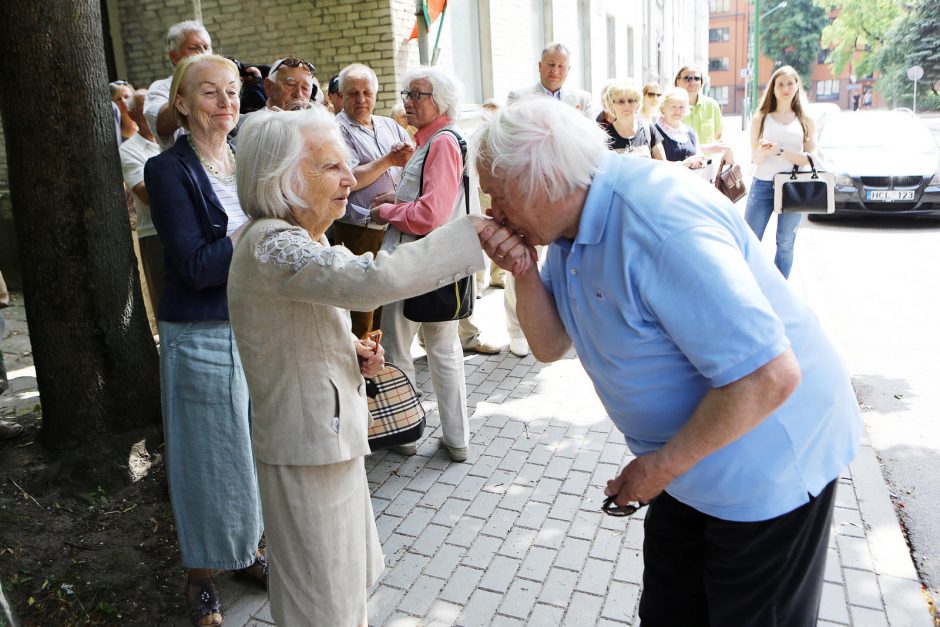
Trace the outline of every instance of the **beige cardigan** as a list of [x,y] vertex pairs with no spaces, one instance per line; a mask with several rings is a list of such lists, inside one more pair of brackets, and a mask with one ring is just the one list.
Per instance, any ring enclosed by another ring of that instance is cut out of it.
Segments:
[[345,247],[313,242],[305,230],[280,220],[256,220],[243,231],[233,254],[228,283],[230,317],[251,393],[253,451],[257,460],[268,464],[291,465],[323,465],[348,460],[368,453],[367,429],[369,421],[364,381],[360,373],[348,310],[369,311],[385,304],[426,292],[484,268],[483,257],[475,228],[468,219],[460,219],[443,226],[421,240],[401,246],[393,253],[354,255]]

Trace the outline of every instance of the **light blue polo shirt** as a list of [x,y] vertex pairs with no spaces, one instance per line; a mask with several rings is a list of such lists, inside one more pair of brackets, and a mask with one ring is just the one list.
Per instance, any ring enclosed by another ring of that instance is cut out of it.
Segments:
[[707,457],[667,487],[669,494],[706,514],[732,521],[757,521],[779,516],[807,502],[840,474],[857,452],[861,419],[848,374],[812,311],[795,295],[730,202],[696,174],[670,163],[611,153],[605,156],[588,192],[575,241],[561,238],[550,246],[541,276],[604,406],[636,456],[657,450],[685,424],[709,388],[724,386],[750,374],[792,346],[802,371],[802,384],[782,406],[751,432]]

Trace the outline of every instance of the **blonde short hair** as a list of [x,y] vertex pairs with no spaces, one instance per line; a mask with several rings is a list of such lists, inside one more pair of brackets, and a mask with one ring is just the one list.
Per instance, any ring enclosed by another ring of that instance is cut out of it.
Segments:
[[189,130],[187,117],[180,112],[176,106],[176,99],[180,92],[181,85],[185,82],[191,68],[198,63],[216,63],[224,66],[231,72],[236,81],[240,82],[240,76],[237,66],[230,60],[222,56],[211,54],[202,54],[184,58],[176,65],[172,79],[168,101],[174,119],[179,127]]
[[683,88],[674,87],[664,91],[663,99],[660,105],[661,112],[670,102],[677,102],[684,105],[687,109],[689,106],[689,96],[687,91]]
[[633,79],[615,79],[608,82],[602,96],[602,105],[605,113],[613,117],[613,105],[614,101],[623,97],[634,97],[638,102],[642,102],[642,92],[638,84]]

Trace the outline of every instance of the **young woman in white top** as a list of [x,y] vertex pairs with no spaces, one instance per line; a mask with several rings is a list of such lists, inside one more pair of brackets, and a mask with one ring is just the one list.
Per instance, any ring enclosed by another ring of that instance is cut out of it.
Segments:
[[[773,209],[774,188],[773,177],[778,173],[791,171],[794,165],[809,166],[807,154],[816,150],[815,125],[804,109],[804,99],[799,74],[790,66],[782,66],[772,75],[757,112],[751,122],[752,161],[756,164],[744,219],[759,238],[762,237]],[[796,235],[802,216],[798,213],[777,215],[776,247],[775,264],[785,278],[789,276],[793,261],[793,252]]]

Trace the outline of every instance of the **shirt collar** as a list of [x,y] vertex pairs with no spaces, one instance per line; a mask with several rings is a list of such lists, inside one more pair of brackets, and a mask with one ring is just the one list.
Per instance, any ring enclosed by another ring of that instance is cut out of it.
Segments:
[[557,92],[553,92],[547,88],[540,82],[539,86],[544,93],[549,96],[560,100],[560,96],[562,89],[561,87]]
[[592,180],[582,211],[577,235],[573,243],[581,245],[590,245],[599,243],[605,229],[610,211],[615,182],[619,173],[619,165],[622,161],[617,153],[608,152],[602,159]]
[[337,115],[344,124],[355,126],[362,128],[371,130],[374,126],[374,120],[370,115],[370,119],[373,123],[371,126],[363,125],[349,117],[344,110]]
[[451,122],[450,118],[446,115],[442,115],[423,128],[417,131],[415,135],[415,139],[418,146],[422,146],[427,143],[434,134],[450,124]]

